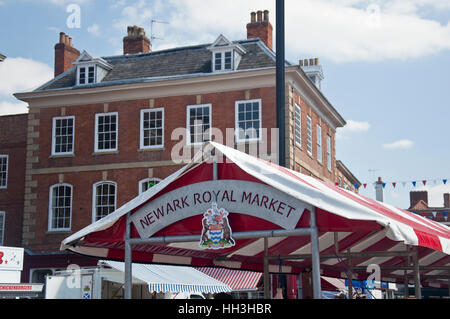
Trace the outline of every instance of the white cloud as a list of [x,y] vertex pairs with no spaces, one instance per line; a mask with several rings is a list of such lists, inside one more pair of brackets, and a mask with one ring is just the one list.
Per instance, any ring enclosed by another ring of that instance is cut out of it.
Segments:
[[46,64],[29,59],[21,58],[12,58],[8,57],[4,62],[0,63],[0,95],[9,96],[14,93],[32,90],[52,79],[54,74],[53,69]]
[[99,25],[95,24],[91,25],[93,26],[88,27],[87,31],[92,34],[96,36],[100,36],[100,29]]
[[[442,24],[428,16],[420,16],[425,9],[435,12],[450,8],[448,0],[415,0],[411,1],[389,0],[370,1],[366,0],[303,0],[303,1],[286,1],[286,38],[287,52],[291,52],[295,59],[311,56],[324,57],[338,62],[359,61],[377,61],[391,59],[414,59],[450,49],[450,24]],[[240,0],[238,10],[227,1],[212,0],[208,1],[206,14],[205,0],[178,0],[158,1],[139,0],[127,2],[128,6],[122,8],[121,18],[114,22],[115,27],[125,30],[127,25],[139,24],[149,29],[151,19],[165,19],[171,25],[158,27],[157,36],[165,40],[155,41],[155,50],[161,46],[168,47],[168,43],[178,46],[196,43],[205,43],[214,41],[221,33],[233,40],[246,38],[246,24],[250,21],[250,11],[269,9],[271,17],[270,19],[275,28],[275,0]]]
[[29,59],[8,57],[5,61],[0,63],[0,115],[26,113],[27,111],[27,104],[19,101],[14,98],[12,94],[32,90],[43,84],[53,78],[53,69],[49,66],[43,63]]
[[369,122],[365,121],[364,122],[360,122],[352,120],[347,120],[347,124],[346,125],[342,130],[344,130],[348,132],[362,132],[367,131],[370,129],[370,125]]
[[338,128],[337,131],[336,137],[337,139],[341,139],[348,135],[352,133],[356,133],[365,132],[369,130],[371,126],[369,122],[365,121],[361,121],[347,120],[347,124],[342,128]]
[[6,115],[19,114],[24,113],[28,113],[28,108],[26,103],[22,102],[17,103],[5,101],[0,101],[0,116]]
[[396,141],[392,143],[384,144],[381,146],[385,149],[409,149],[413,147],[414,146],[414,142],[410,140],[405,139],[403,140]]

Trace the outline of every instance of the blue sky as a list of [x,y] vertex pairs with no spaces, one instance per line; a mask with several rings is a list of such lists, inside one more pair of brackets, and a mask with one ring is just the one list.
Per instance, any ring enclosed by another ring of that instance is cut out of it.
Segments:
[[[286,0],[286,58],[295,64],[299,59],[319,57],[324,70],[323,93],[348,122],[347,128],[339,130],[337,144],[337,158],[342,160],[362,183],[368,183],[367,189],[360,189],[363,195],[374,197],[373,182],[381,175],[386,182],[385,202],[404,208],[409,207],[409,191],[426,188],[430,193],[431,205],[442,206],[442,193],[450,191],[450,180],[445,186],[441,180],[450,178],[450,128],[450,0]],[[13,97],[12,93],[31,89],[51,78],[53,73],[54,46],[58,40],[60,30],[69,34],[77,48],[101,56],[121,54],[123,37],[127,26],[136,24],[145,28],[150,36],[151,19],[167,23],[154,23],[153,50],[200,43],[212,43],[221,33],[231,40],[244,39],[251,11],[268,9],[275,27],[275,0],[206,1],[198,0],[0,0],[0,52],[9,58],[0,65],[0,114],[9,114],[27,111],[26,107]],[[71,3],[80,6],[81,28],[70,28],[67,23],[70,13],[66,10]],[[418,181],[417,187],[413,187],[411,181]],[[422,180],[427,180],[427,185],[423,188]],[[397,182],[396,188],[392,188],[392,182]]]

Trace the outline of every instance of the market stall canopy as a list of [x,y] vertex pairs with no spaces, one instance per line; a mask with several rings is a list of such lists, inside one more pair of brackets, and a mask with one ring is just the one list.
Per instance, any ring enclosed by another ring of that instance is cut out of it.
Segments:
[[[180,293],[184,292],[191,293],[210,293],[231,292],[232,290],[228,285],[209,276],[191,267],[160,265],[137,264],[133,263],[132,267],[133,277],[148,285],[149,291],[158,293],[175,292]],[[123,262],[109,261],[102,261],[98,264],[109,266],[123,273],[125,270],[125,265]]]
[[198,267],[196,269],[209,276],[217,280],[226,284],[234,291],[246,291],[257,290],[259,281],[260,281],[263,274],[260,272],[245,271],[228,269],[215,267]]
[[[450,261],[450,228],[428,219],[343,189],[309,176],[293,171],[214,142],[207,142],[202,151],[195,155],[191,162],[161,182],[99,221],[88,226],[64,240],[61,247],[81,254],[115,260],[124,260],[124,239],[128,214],[131,221],[131,238],[159,239],[158,243],[150,243],[133,246],[133,262],[202,266],[212,266],[259,271],[263,271],[264,238],[234,239],[232,235],[258,231],[295,230],[309,227],[311,210],[316,211],[322,271],[324,275],[339,277],[346,272],[345,252],[360,253],[360,257],[352,259],[352,266],[358,274],[367,278],[366,266],[375,263],[390,271],[383,273],[383,280],[403,280],[404,272],[397,267],[404,265],[405,256],[396,252],[405,252],[412,246],[417,247],[420,266],[435,276],[447,271]],[[279,260],[271,260],[270,272],[298,273],[311,267],[310,257],[300,258],[311,254],[311,242],[308,236],[286,236],[268,238],[269,256],[293,256],[292,260],[283,260],[281,268]],[[197,242],[175,242],[164,239],[197,235]]]

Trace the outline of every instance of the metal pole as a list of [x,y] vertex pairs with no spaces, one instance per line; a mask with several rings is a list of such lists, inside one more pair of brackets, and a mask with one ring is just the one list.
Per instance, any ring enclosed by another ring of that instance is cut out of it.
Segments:
[[352,264],[352,260],[350,256],[350,249],[348,249],[349,258],[348,259],[348,269],[347,273],[348,283],[348,293],[349,299],[353,299],[353,285],[352,281],[353,275]]
[[125,246],[125,299],[131,299],[132,297],[132,249],[130,241],[131,235],[131,224],[130,213],[128,213],[126,219],[126,223],[125,242],[124,240]]
[[310,218],[311,236],[312,262],[313,289],[314,299],[321,299],[321,288],[320,265],[320,254],[318,236],[318,230],[316,222],[316,212],[314,207],[311,212]]
[[268,259],[268,238],[264,238],[264,275],[263,273],[264,279],[264,298],[267,299],[271,299],[270,288],[269,260]]
[[276,0],[276,97],[277,119],[277,126],[279,130],[279,165],[285,167],[286,167],[286,161],[285,118],[285,106],[286,102],[285,91],[285,0]]
[[[404,273],[404,283],[405,287],[404,292],[404,299],[408,299],[409,297],[409,283],[408,272],[405,268]],[[406,267],[409,267],[410,265],[410,256],[408,255],[405,259]],[[409,246],[406,246],[406,250],[409,254]]]
[[419,266],[418,251],[417,247],[414,247],[413,261],[414,273],[415,293],[415,295],[416,299],[420,299],[422,298],[421,294],[420,279],[420,271]]

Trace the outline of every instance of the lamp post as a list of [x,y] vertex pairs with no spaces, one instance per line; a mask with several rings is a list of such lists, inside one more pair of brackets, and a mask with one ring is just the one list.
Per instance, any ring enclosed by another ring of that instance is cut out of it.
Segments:
[[286,161],[285,116],[285,50],[285,0],[276,0],[276,93],[277,127],[279,130],[279,165],[285,167],[286,167]]

